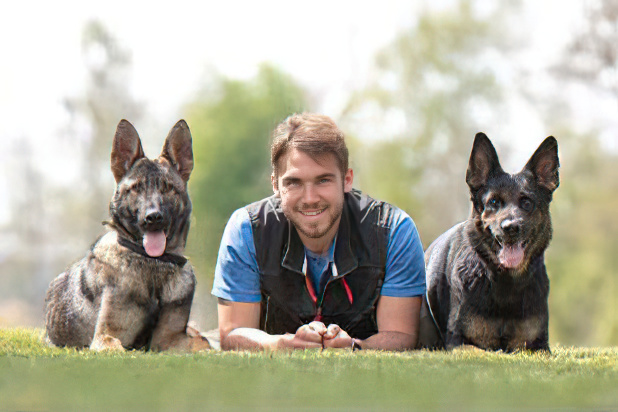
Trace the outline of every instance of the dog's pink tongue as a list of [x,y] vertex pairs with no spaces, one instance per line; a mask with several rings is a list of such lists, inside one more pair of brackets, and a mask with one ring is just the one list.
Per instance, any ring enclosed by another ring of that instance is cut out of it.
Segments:
[[144,234],[143,241],[143,246],[147,254],[152,257],[159,257],[164,253],[166,245],[166,237],[164,231],[149,231]]
[[498,257],[502,266],[506,268],[515,268],[520,265],[524,258],[524,247],[520,244],[515,245],[505,245],[499,253]]

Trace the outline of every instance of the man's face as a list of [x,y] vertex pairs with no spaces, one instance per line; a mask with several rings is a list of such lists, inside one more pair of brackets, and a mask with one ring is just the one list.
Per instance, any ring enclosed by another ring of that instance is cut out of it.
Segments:
[[332,238],[337,231],[344,203],[344,193],[352,190],[353,174],[351,169],[347,170],[345,176],[342,175],[334,155],[329,153],[319,158],[317,162],[308,155],[296,149],[292,149],[279,160],[280,175],[276,178],[272,176],[274,193],[280,196],[282,208],[286,217],[292,222],[297,229],[301,238],[305,244],[312,239]]

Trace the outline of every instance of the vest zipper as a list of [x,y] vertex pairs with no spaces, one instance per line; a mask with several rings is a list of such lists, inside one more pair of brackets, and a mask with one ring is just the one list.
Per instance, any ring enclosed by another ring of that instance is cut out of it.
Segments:
[[[307,265],[306,256],[303,266],[303,274],[305,277],[307,291],[313,302],[316,307],[316,316],[314,317],[314,321],[321,321],[323,317],[322,316],[322,305],[324,296],[329,285],[338,273],[336,266],[335,267],[334,262],[331,267],[331,272],[334,274],[327,281],[326,286],[325,284],[324,289],[318,301],[317,294],[313,286],[310,281],[306,271]],[[354,300],[352,292],[345,278],[346,277],[341,277],[341,281],[346,292],[347,297],[350,304],[352,305]]]
[[264,319],[264,330],[267,330],[268,321],[269,321],[268,317],[269,309],[270,296],[269,294],[266,298],[266,305]]
[[313,302],[316,307],[316,316],[314,317],[314,321],[321,321],[322,317],[322,310],[321,303],[322,305],[323,296],[323,294],[318,303],[318,300],[317,295],[315,290],[309,279],[309,277],[305,274],[306,287],[309,294]]

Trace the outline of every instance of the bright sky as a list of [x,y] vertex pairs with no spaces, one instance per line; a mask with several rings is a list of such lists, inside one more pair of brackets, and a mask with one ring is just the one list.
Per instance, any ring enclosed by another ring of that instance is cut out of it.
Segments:
[[64,97],[79,94],[84,85],[84,70],[80,52],[81,31],[86,21],[96,18],[101,21],[133,55],[132,91],[156,117],[176,118],[179,104],[183,103],[200,84],[200,78],[209,66],[230,77],[247,78],[254,74],[260,62],[273,61],[316,92],[361,85],[373,52],[391,39],[396,32],[414,21],[412,2],[400,1],[381,2],[379,6],[360,6],[354,1],[321,1],[303,2],[277,1],[177,1],[165,3],[148,3],[119,0],[91,2],[61,0],[52,2],[12,2],[11,11],[0,16],[0,44],[4,57],[0,69],[0,113],[10,116],[10,126],[4,120],[0,126],[0,135],[15,134],[42,135],[49,134],[51,124],[60,125],[67,120],[60,103]]
[[[67,124],[68,116],[62,105],[63,99],[80,95],[84,87],[85,71],[81,55],[81,34],[85,23],[92,18],[101,21],[133,56],[132,91],[137,100],[145,102],[148,118],[155,119],[157,134],[163,136],[178,118],[180,105],[186,102],[200,85],[205,72],[211,68],[230,77],[247,78],[252,76],[261,62],[273,62],[306,87],[312,95],[319,96],[319,111],[336,116],[351,90],[362,88],[368,81],[374,54],[400,31],[414,24],[416,14],[425,7],[447,7],[453,1],[417,2],[406,0],[385,0],[374,2],[315,0],[310,2],[278,1],[199,1],[178,0],[162,3],[121,0],[91,1],[56,0],[52,1],[14,1],[4,6],[0,18],[0,49],[3,55],[0,65],[0,140],[4,143],[24,137],[32,141],[37,159],[53,168],[55,140],[61,128]],[[527,21],[522,21],[522,31],[529,33],[532,47],[520,57],[533,73],[541,71],[560,50],[568,36],[577,26],[581,3],[553,0],[539,1],[527,0]],[[544,131],[541,122],[531,114],[525,103],[513,102],[515,112],[531,118],[525,122],[517,121],[520,132],[542,139]],[[6,152],[0,151],[0,173],[5,173]],[[5,193],[6,176],[0,175],[0,193]],[[0,198],[0,224],[3,220],[3,202]],[[525,147],[525,152],[530,153],[534,148]]]

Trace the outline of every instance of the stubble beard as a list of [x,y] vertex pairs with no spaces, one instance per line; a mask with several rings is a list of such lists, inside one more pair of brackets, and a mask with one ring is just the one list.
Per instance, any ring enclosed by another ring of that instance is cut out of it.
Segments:
[[[326,235],[334,226],[338,221],[342,214],[343,204],[339,204],[333,207],[327,224],[323,230],[320,230],[318,222],[303,226],[296,218],[291,218],[288,214],[284,213],[288,219],[294,226],[296,230],[308,238],[317,239]],[[321,207],[306,207],[307,205],[301,208],[294,208],[294,212],[299,213],[304,209],[321,209]],[[331,208],[329,205],[323,213],[328,213]]]

